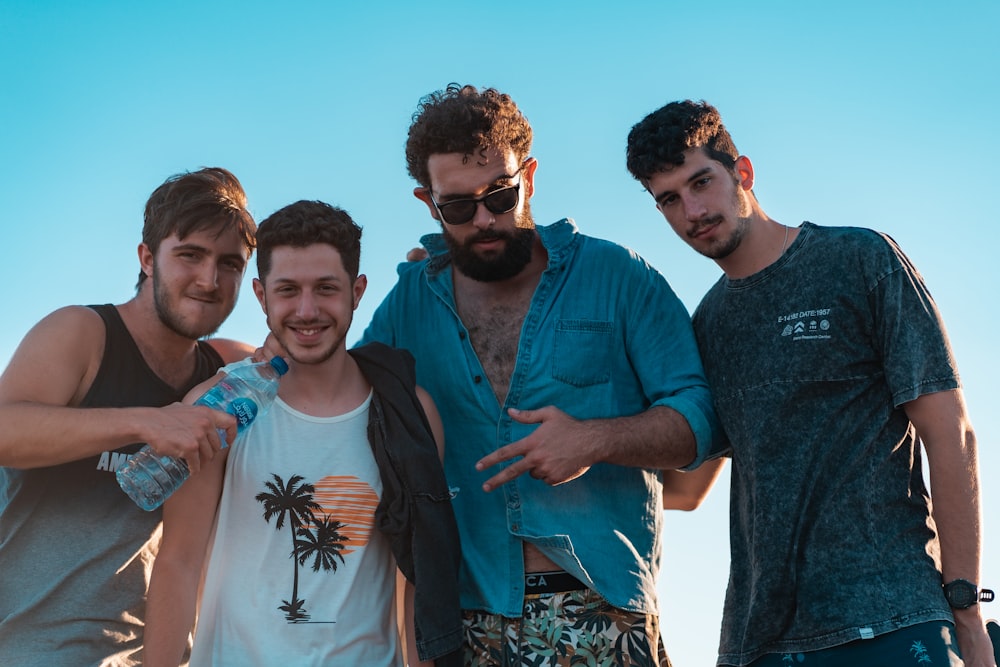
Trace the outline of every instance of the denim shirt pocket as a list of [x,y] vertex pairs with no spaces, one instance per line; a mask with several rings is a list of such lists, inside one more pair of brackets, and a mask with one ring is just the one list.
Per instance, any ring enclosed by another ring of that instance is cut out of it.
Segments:
[[612,347],[614,324],[609,321],[574,319],[559,319],[556,324],[552,372],[553,378],[576,387],[583,387],[610,382],[611,377]]

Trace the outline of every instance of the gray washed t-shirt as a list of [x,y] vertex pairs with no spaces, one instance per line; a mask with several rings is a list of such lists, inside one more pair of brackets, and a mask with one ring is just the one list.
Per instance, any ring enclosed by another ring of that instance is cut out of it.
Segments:
[[923,394],[958,388],[959,380],[939,313],[919,274],[891,239],[870,230],[804,225],[795,242],[775,264],[744,280],[721,279],[708,293],[694,315],[694,326],[720,420],[732,445],[731,568],[720,642],[720,664],[744,665],[765,653],[808,651],[829,647],[930,620],[952,620],[941,590],[939,546],[922,475],[920,454],[902,404]]

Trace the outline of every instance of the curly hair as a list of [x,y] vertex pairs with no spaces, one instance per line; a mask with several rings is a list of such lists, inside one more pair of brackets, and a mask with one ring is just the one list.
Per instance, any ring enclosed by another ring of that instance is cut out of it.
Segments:
[[431,187],[427,161],[432,154],[459,153],[470,155],[487,148],[513,151],[519,163],[529,155],[532,142],[532,128],[510,96],[490,87],[481,91],[473,86],[451,83],[445,90],[433,92],[421,99],[418,109],[413,116],[406,144],[406,159],[409,174],[423,187]]
[[[247,208],[247,198],[240,181],[229,171],[220,167],[206,167],[194,172],[184,172],[171,176],[150,195],[145,206],[142,241],[155,256],[164,239],[174,234],[182,240],[192,233],[204,230],[215,230],[220,236],[227,228],[233,228],[239,236],[249,256],[255,247],[256,223]],[[140,271],[136,289],[140,287],[146,278],[145,272]]]
[[689,100],[670,103],[648,115],[630,129],[627,142],[627,168],[634,178],[645,183],[655,174],[667,168],[684,164],[684,150],[701,147],[709,157],[719,162],[729,170],[733,169],[739,154],[729,133],[724,126],[717,109],[703,101],[697,103]]
[[319,201],[301,200],[284,207],[273,213],[260,223],[257,233],[257,266],[259,279],[264,281],[270,270],[273,250],[280,246],[303,248],[320,242],[333,246],[339,253],[352,282],[356,280],[359,272],[362,230],[344,210]]

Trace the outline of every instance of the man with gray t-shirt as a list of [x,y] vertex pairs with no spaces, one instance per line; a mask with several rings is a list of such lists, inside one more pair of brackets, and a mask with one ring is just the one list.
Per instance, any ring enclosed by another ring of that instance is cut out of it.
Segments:
[[[889,236],[856,227],[784,226],[765,215],[753,193],[754,171],[749,159],[739,154],[714,107],[687,101],[667,104],[633,127],[628,140],[628,170],[644,185],[675,232],[696,251],[715,260],[725,274],[706,295],[692,318],[698,343],[733,462],[731,512],[731,570],[722,623],[719,664],[760,667],[797,663],[806,667],[909,663],[996,665],[978,603],[993,596],[978,589],[981,553],[979,484],[975,438],[965,408],[957,370],[937,307],[912,264]],[[923,479],[918,441],[924,444],[932,482],[933,510]]]

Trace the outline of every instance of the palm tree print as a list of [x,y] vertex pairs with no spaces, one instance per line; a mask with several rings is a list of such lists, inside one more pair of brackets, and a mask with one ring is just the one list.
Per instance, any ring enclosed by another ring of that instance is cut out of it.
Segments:
[[308,483],[299,484],[304,478],[298,475],[291,476],[286,484],[278,474],[272,474],[272,481],[265,482],[265,487],[268,491],[259,494],[254,498],[264,506],[263,519],[269,523],[272,518],[276,518],[275,529],[282,530],[287,516],[292,539],[293,585],[291,600],[283,600],[278,609],[285,612],[287,621],[298,622],[309,620],[309,615],[304,607],[304,600],[298,600],[298,571],[299,561],[297,550],[299,545],[296,536],[304,524],[315,523],[314,511],[320,509],[320,505],[313,500],[314,486]]
[[317,573],[321,568],[325,571],[337,571],[337,559],[344,563],[343,551],[346,545],[346,538],[338,531],[346,525],[325,514],[312,530],[302,526],[297,531],[300,539],[295,540],[298,563],[303,566],[311,556],[313,559],[312,570]]

